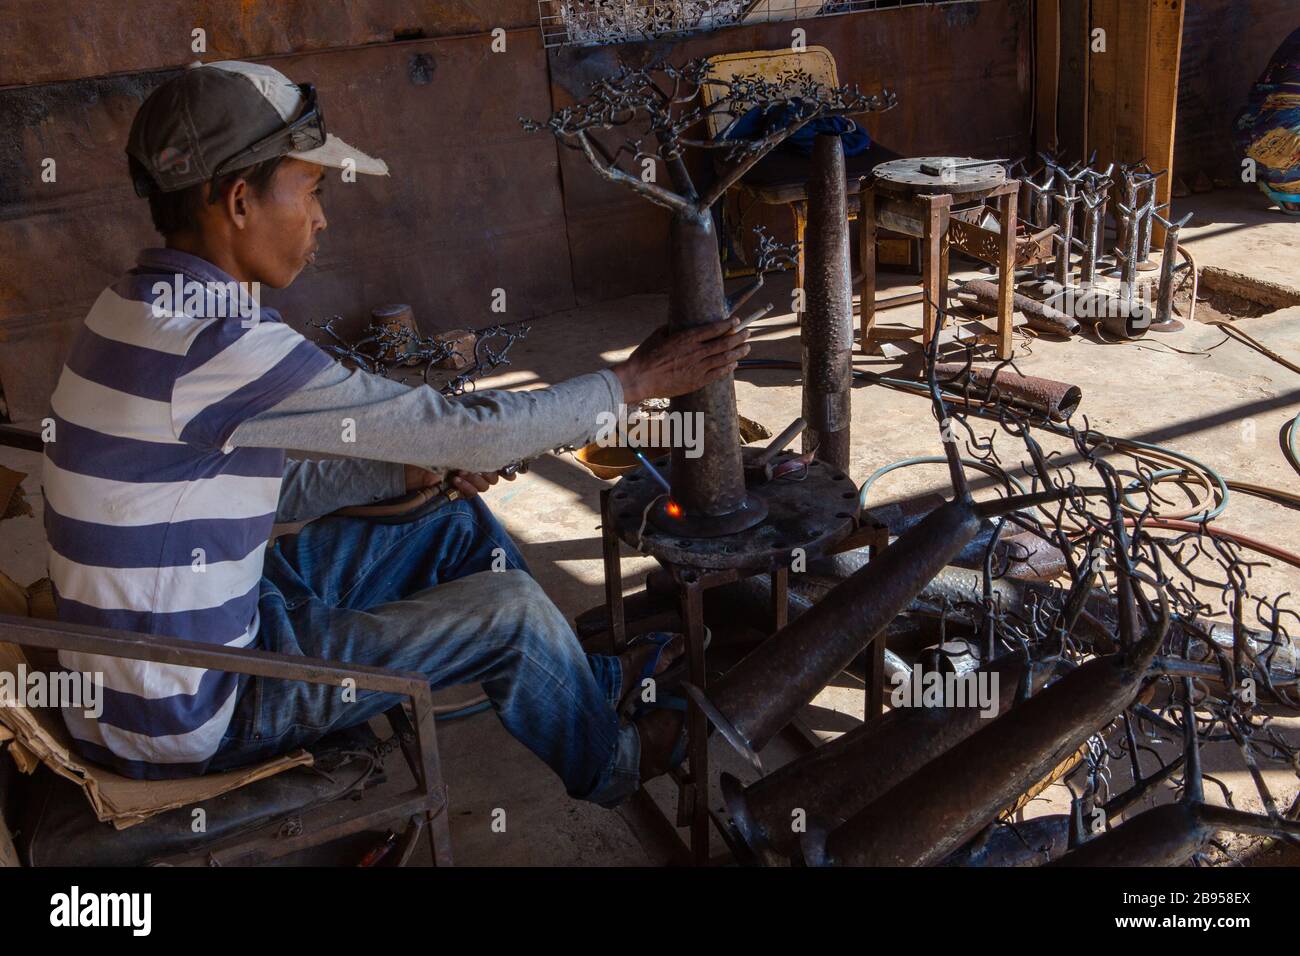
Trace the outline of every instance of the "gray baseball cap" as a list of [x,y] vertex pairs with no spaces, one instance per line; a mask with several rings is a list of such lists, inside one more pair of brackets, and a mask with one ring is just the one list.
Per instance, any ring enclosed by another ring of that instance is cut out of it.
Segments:
[[225,61],[206,64],[197,63],[153,91],[142,104],[133,121],[126,151],[148,176],[136,176],[136,192],[143,196],[156,189],[167,193],[205,182],[217,175],[283,155],[322,165],[373,175],[388,175],[387,164],[360,151],[325,130],[323,117],[312,86],[295,84],[280,72],[265,65],[239,61]]

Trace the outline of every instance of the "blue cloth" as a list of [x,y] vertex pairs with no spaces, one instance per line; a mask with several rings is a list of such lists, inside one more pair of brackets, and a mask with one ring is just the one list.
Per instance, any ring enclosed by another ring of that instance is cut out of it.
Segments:
[[[816,136],[822,134],[840,134],[846,158],[865,152],[871,145],[870,136],[863,127],[842,116],[820,117],[806,124],[782,142],[778,148],[792,150],[806,156],[811,156]],[[744,114],[727,129],[723,139],[760,139],[796,121],[796,104],[789,104],[766,112],[756,106]]]
[[[618,658],[585,654],[565,619],[529,573],[523,557],[486,505],[478,498],[453,502],[405,524],[382,524],[361,518],[326,517],[277,542],[267,552],[259,600],[261,646],[278,653],[319,657],[424,673],[433,689],[480,682],[506,729],[559,775],[571,796],[610,807],[639,787],[639,739],[633,725],[621,725],[616,711],[622,679]],[[254,677],[243,680],[233,716],[210,770],[225,769],[263,760],[309,744],[331,731],[356,726],[396,705],[401,697],[332,686]]]
[[1257,163],[1257,181],[1261,189],[1291,212],[1300,211],[1300,117],[1300,27],[1293,31],[1275,53],[1266,69],[1251,89],[1246,107],[1237,118],[1233,130],[1238,150]]

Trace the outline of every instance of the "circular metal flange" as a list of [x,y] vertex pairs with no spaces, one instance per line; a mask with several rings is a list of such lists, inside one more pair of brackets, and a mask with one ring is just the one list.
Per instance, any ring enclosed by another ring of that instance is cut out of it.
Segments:
[[[969,193],[988,192],[1007,183],[1006,169],[999,163],[991,161],[984,162],[972,157],[920,157],[895,160],[875,166],[873,173],[874,186],[884,191],[917,194],[941,194],[964,195]],[[938,175],[923,171],[922,166],[953,167]],[[982,163],[979,165],[963,165],[968,163]]]
[[662,533],[689,538],[713,538],[736,534],[760,524],[768,514],[767,500],[749,492],[737,509],[727,514],[715,516],[682,514],[674,515],[668,511],[668,499],[661,501],[652,508],[649,517],[649,523]]
[[1169,333],[1181,331],[1185,328],[1184,323],[1176,319],[1170,318],[1169,320],[1159,323],[1153,322],[1148,326],[1147,331],[1154,333]]
[[[730,534],[708,537],[692,537],[684,531],[676,534],[653,524],[647,510],[667,503],[655,501],[664,493],[642,466],[626,475],[610,490],[615,527],[620,538],[637,550],[670,564],[709,570],[782,566],[790,564],[794,548],[801,548],[809,561],[820,556],[853,531],[857,509],[857,487],[847,475],[819,460],[812,461],[803,480],[779,479],[749,486],[749,495],[762,500],[768,512],[761,523]],[[776,466],[798,456],[790,451],[779,453],[773,461]],[[755,459],[764,449],[741,449],[746,459]],[[668,455],[653,463],[662,471],[668,468]]]

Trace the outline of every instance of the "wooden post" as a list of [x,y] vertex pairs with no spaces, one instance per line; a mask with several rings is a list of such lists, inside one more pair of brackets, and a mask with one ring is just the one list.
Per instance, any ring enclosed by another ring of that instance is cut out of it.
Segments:
[[[1111,161],[1122,161],[1115,153],[1115,118],[1119,65],[1119,55],[1116,47],[1120,0],[1092,0],[1089,42],[1088,71],[1089,87],[1087,135],[1088,149],[1097,152],[1099,165],[1103,168]],[[1112,191],[1112,200],[1123,199]],[[1139,0],[1126,0],[1131,3]]]
[[859,344],[863,353],[867,351],[875,319],[877,257],[876,252],[877,228],[875,190],[865,179],[859,193],[860,208],[859,215],[860,267],[862,274],[860,301]]
[[998,254],[999,281],[998,285],[999,301],[998,305],[997,354],[1000,359],[1010,359],[1012,354],[1013,310],[1015,279],[1016,224],[1018,189],[1010,188],[998,197],[998,209],[1001,232]]
[[1090,155],[1088,139],[1088,70],[1089,48],[1089,0],[1061,0],[1060,15],[1060,50],[1059,87],[1057,97],[1057,142],[1067,160],[1079,159],[1086,160]]
[[[1168,203],[1171,190],[1182,28],[1186,0],[1092,0],[1091,31],[1104,30],[1105,52],[1092,48],[1098,41],[1090,35],[1088,122],[1088,147],[1097,150],[1099,164],[1136,162],[1144,158],[1154,171],[1171,170],[1157,185],[1156,204]],[[1156,226],[1153,242],[1163,242],[1163,230]],[[1112,202],[1123,201],[1122,193],[1112,191]]]
[[1037,150],[1053,153],[1057,146],[1058,126],[1057,122],[1061,39],[1060,0],[1036,0],[1035,13],[1035,137]]
[[928,349],[930,341],[938,328],[939,320],[937,308],[942,306],[948,276],[943,268],[943,248],[947,235],[952,197],[947,194],[918,197],[924,205],[923,266],[923,286],[926,297],[923,313],[922,345]]
[[[1169,170],[1168,174],[1157,183],[1155,198],[1157,206],[1170,202],[1173,178],[1174,146],[1185,0],[1151,0],[1151,17],[1150,21],[1145,139],[1144,151],[1154,171]],[[1157,221],[1153,221],[1153,243],[1158,245],[1164,243],[1165,229]],[[1166,218],[1173,220],[1173,212],[1166,212]]]

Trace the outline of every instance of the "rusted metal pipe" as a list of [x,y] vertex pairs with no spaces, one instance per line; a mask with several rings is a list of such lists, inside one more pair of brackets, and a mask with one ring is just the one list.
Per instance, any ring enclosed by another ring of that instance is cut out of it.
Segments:
[[[975,733],[986,720],[975,707],[901,707],[861,725],[742,789],[737,778],[725,773],[719,782],[735,829],[755,855],[771,864],[798,853],[802,822],[849,818],[921,767]],[[1023,658],[1007,654],[975,672],[995,676],[999,712],[1012,708],[1027,668]],[[1044,685],[1052,668],[1036,666],[1033,670],[1035,688]]]
[[1150,317],[1141,309],[1137,307],[1136,299],[1130,298],[1125,299],[1122,290],[1120,299],[1108,298],[1114,303],[1113,307],[1109,307],[1100,320],[1101,329],[1111,337],[1129,340],[1141,339],[1150,327]]
[[[1076,411],[1082,399],[1081,389],[1074,385],[1037,377],[1019,375],[1007,367],[993,368],[971,366],[963,378],[953,382],[959,387],[968,381],[976,397],[983,398],[995,391],[999,398],[1047,416],[1054,421],[1064,421]],[[936,373],[942,380],[951,380],[963,373],[964,365],[952,363],[941,363],[936,366]]]
[[970,502],[956,501],[943,505],[897,539],[868,564],[830,591],[817,605],[766,641],[710,686],[706,696],[693,686],[686,688],[726,739],[759,770],[763,767],[756,753],[839,672],[845,668],[898,614],[924,585],[978,533],[981,520]]
[[1157,807],[1140,814],[1073,850],[1047,865],[1065,867],[1166,867],[1182,865],[1196,853],[1202,851],[1214,835],[1221,830],[1259,835],[1300,834],[1300,823],[1286,820],[1271,821],[1266,817],[1206,804],[1181,802]]
[[1055,814],[1036,818],[1018,824],[994,826],[982,836],[945,859],[941,865],[946,866],[1003,868],[1039,866],[1062,856],[1067,851],[1071,818],[1069,814]]
[[1088,661],[920,769],[828,835],[821,827],[811,825],[803,840],[805,860],[813,864],[913,866],[934,864],[976,835],[998,813],[1077,750],[1085,740],[1131,703],[1168,628],[1156,627],[1124,652]]
[[832,133],[815,136],[812,175],[808,184],[808,215],[805,278],[807,309],[800,328],[802,348],[803,418],[810,424],[803,437],[803,452],[816,451],[816,456],[841,471],[849,468],[853,339],[852,295],[845,162],[841,137]]
[[[1079,323],[1071,316],[1046,304],[1016,292],[1013,296],[1013,308],[1023,313],[1031,328],[1056,334],[1073,335],[1079,330]],[[998,292],[995,284],[982,279],[974,279],[963,283],[960,292],[972,295],[982,304],[988,304],[995,308],[998,300]]]

